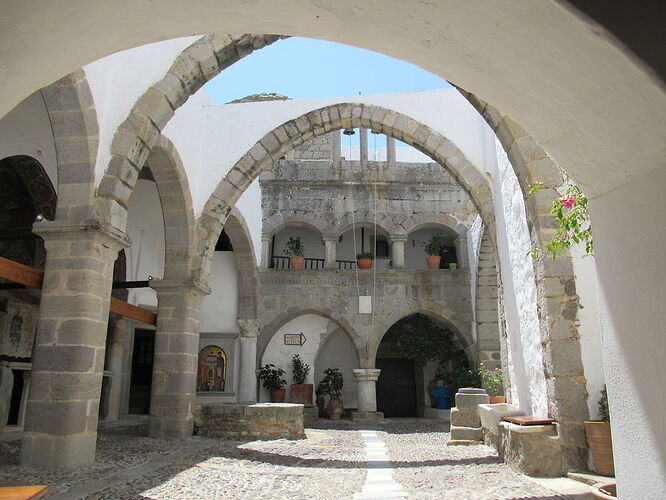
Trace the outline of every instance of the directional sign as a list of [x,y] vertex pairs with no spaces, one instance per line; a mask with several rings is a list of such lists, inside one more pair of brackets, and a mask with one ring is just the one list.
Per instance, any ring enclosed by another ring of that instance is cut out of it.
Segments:
[[307,339],[303,333],[296,334],[284,334],[284,345],[296,345],[301,346],[305,343]]

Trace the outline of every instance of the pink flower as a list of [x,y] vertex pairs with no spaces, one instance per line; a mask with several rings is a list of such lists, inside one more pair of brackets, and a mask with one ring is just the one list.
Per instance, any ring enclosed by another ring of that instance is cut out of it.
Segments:
[[576,199],[574,196],[570,195],[564,197],[560,199],[560,202],[566,207],[570,209],[576,204]]

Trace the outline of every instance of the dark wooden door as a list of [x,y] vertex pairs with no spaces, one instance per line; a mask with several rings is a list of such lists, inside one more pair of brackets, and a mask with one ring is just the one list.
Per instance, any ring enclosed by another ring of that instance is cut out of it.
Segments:
[[155,332],[151,330],[136,329],[135,334],[133,355],[129,403],[129,414],[145,414],[149,413],[150,407],[150,397],[152,377],[154,348],[154,342]]
[[416,391],[415,370],[414,360],[401,358],[377,358],[376,365],[381,371],[377,384],[377,409],[387,417],[417,417]]

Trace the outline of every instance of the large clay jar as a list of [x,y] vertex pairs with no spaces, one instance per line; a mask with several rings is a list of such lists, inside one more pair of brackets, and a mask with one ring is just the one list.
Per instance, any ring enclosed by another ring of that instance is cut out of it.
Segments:
[[275,390],[271,390],[270,392],[271,398],[271,402],[274,403],[282,403],[284,402],[286,390],[284,389],[279,389]]
[[428,269],[439,269],[440,266],[441,256],[427,256],[426,258]]
[[357,265],[359,269],[371,269],[373,265],[373,259],[367,258],[359,258],[361,259],[357,259]]
[[291,399],[293,403],[298,403],[303,404],[307,407],[312,407],[313,405],[312,397],[313,391],[313,384],[291,384]]
[[608,476],[614,476],[614,466],[611,434],[610,423],[599,421],[584,421],[588,443],[594,464],[594,468],[597,474]]
[[293,269],[300,270],[304,269],[304,260],[305,260],[303,256],[293,256],[291,257],[290,258],[290,268]]
[[328,414],[330,419],[335,420],[339,420],[343,413],[343,404],[341,398],[331,398],[328,404],[327,409]]
[[318,417],[322,418],[326,417],[326,415],[325,406],[326,406],[324,397],[318,396],[317,395],[316,401],[316,405],[318,408]]

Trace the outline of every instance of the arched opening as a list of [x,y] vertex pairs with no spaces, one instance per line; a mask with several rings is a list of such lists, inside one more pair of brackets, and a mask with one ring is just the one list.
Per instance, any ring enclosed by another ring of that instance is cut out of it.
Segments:
[[269,268],[274,269],[289,269],[290,265],[290,251],[288,247],[289,241],[300,240],[305,260],[305,269],[323,269],[325,260],[325,251],[323,243],[321,239],[322,235],[318,229],[304,222],[290,221],[285,224],[282,228],[272,234],[271,243],[271,258]]
[[416,313],[403,318],[392,325],[383,337],[378,348],[375,361],[375,367],[381,370],[377,384],[377,410],[384,413],[385,417],[411,417],[424,416],[426,408],[433,406],[430,393],[438,380],[450,379],[469,370],[470,362],[451,327],[422,313]]
[[439,246],[439,252],[432,254],[440,257],[439,269],[449,269],[451,264],[458,265],[460,256],[458,254],[459,250],[457,244],[458,234],[452,229],[444,225],[433,223],[429,224],[427,223],[420,226],[409,233],[405,247],[405,259],[406,267],[410,269],[427,269],[426,256],[429,255],[426,251],[425,247],[431,239],[436,239]]

